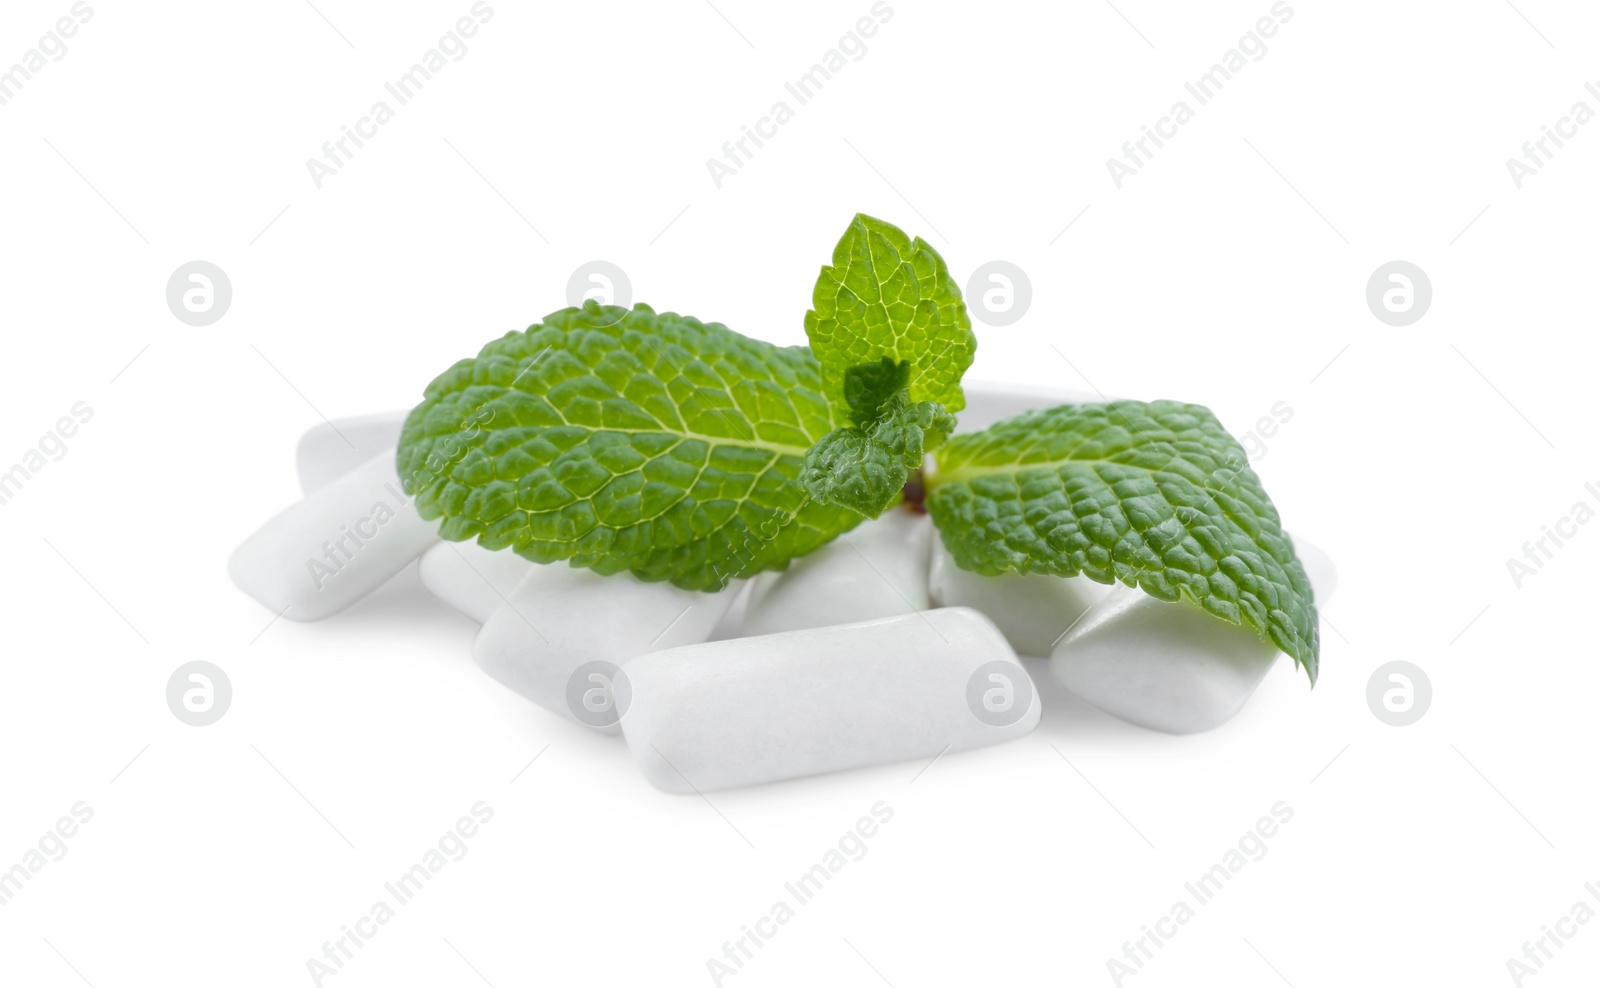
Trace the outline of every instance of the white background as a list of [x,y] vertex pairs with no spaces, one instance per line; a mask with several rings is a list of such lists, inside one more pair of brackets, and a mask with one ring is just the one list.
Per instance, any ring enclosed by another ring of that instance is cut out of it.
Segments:
[[[1270,2],[892,4],[893,18],[722,190],[705,167],[871,8],[868,0],[526,5],[492,0],[493,20],[320,191],[305,166],[470,9],[469,1],[100,4],[67,49],[1,108],[0,274],[5,309],[0,464],[16,463],[79,400],[95,416],[0,512],[5,624],[0,712],[0,869],[15,864],[80,799],[95,816],[0,912],[0,981],[20,985],[307,985],[307,965],[480,799],[495,817],[328,985],[713,984],[705,967],[880,799],[895,817],[728,985],[1112,984],[1106,966],[1279,800],[1295,816],[1127,985],[1513,984],[1505,963],[1600,881],[1594,788],[1596,666],[1591,623],[1600,527],[1587,526],[1518,590],[1505,565],[1600,482],[1592,431],[1597,122],[1518,191],[1504,164],[1600,80],[1593,6],[1549,0],[1336,4],[1297,0],[1275,39],[1120,191],[1105,167],[1271,8]],[[699,798],[658,794],[635,773],[623,745],[543,713],[479,673],[468,657],[473,625],[424,594],[412,574],[318,625],[278,621],[225,579],[227,553],[297,495],[293,443],[321,419],[411,406],[434,373],[562,305],[573,269],[601,257],[630,273],[635,299],[797,344],[816,269],[858,209],[926,236],[959,276],[1001,258],[1031,275],[1033,307],[1012,327],[981,325],[973,378],[1204,402],[1241,435],[1281,400],[1294,412],[1256,464],[1288,527],[1333,552],[1343,583],[1324,613],[1322,678],[1314,690],[1282,659],[1243,714],[1219,731],[1180,739],[1136,729],[1069,700],[1041,676],[1047,710],[1037,732],[1010,746]],[[233,708],[212,727],[186,727],[165,706],[167,676],[193,658],[219,663],[233,680]],[[1403,657],[1431,676],[1434,707],[1414,727],[1385,727],[1366,707],[1365,684],[1379,664]],[[1366,309],[1367,276],[1397,257],[1429,272],[1435,300],[1420,323],[1391,328]],[[200,258],[232,276],[233,308],[213,327],[182,325],[163,301],[168,275]],[[70,8],[68,0],[9,0],[0,11],[0,68],[18,58]],[[1528,983],[1590,985],[1600,967],[1600,922],[1589,923]]]

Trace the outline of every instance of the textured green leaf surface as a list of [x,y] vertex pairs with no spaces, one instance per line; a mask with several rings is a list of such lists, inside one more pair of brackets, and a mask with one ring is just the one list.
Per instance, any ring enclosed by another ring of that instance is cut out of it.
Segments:
[[897,401],[907,397],[911,365],[884,357],[879,362],[860,365],[846,370],[843,394],[851,421],[864,427],[878,421]]
[[424,519],[440,518],[443,538],[514,550],[538,563],[564,560],[605,573],[630,571],[647,580],[667,580],[689,589],[718,590],[731,579],[782,566],[863,520],[854,511],[813,501],[798,481],[806,452],[817,440],[842,424],[824,393],[818,363],[806,348],[782,348],[744,337],[720,325],[636,305],[631,311],[591,303],[559,311],[525,331],[507,334],[434,379],[402,428],[398,468]]
[[846,373],[852,368],[888,360],[908,365],[910,401],[936,401],[953,413],[965,407],[959,380],[972,361],[977,343],[959,290],[941,257],[919,237],[914,240],[891,224],[858,213],[834,250],[832,265],[823,267],[814,287],[813,309],[806,314],[805,327],[812,348],[822,367],[825,392],[836,404],[842,404]]
[[1315,683],[1318,665],[1318,631],[1311,585],[1244,451],[1207,408],[1186,403],[1121,401],[1033,411],[1002,421],[983,431],[953,436],[936,454],[937,469],[927,478],[927,507],[959,566],[989,576],[1008,572],[1083,575],[1102,583],[1123,582],[1168,602],[1186,598],[1222,620],[1250,627],[1295,659]]
[[819,502],[842,505],[873,518],[887,510],[898,500],[910,471],[921,465],[925,449],[937,445],[955,426],[955,418],[936,402],[909,403],[901,392],[874,410],[875,418],[868,426],[841,428],[830,433],[807,452],[802,478],[807,489]]

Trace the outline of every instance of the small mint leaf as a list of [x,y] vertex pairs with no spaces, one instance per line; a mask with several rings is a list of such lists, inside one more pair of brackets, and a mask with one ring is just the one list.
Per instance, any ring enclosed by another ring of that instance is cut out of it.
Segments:
[[1036,410],[1001,421],[981,431],[953,436],[936,454],[936,468],[925,476],[926,506],[958,566],[981,574],[1040,573],[1061,576],[1083,575],[1101,583],[1123,582],[1165,601],[1190,600],[1224,622],[1247,626],[1291,656],[1316,684],[1320,637],[1311,585],[1244,450],[1206,407],[1171,401],[1120,401]]
[[822,503],[845,507],[873,518],[892,507],[899,497],[911,471],[921,465],[924,451],[940,444],[955,427],[955,417],[936,402],[910,402],[900,393],[881,406],[879,417],[869,425],[839,428],[828,434],[807,452],[801,480],[813,498]]
[[937,402],[911,402],[903,398],[898,398],[886,406],[883,415],[872,425],[870,433],[875,441],[890,449],[904,464],[908,471],[921,466],[924,454],[942,445],[956,426],[956,417]]
[[889,223],[858,213],[833,251],[832,266],[822,267],[813,291],[813,309],[806,314],[805,327],[811,347],[821,365],[825,395],[842,410],[851,407],[846,391],[846,376],[852,369],[884,363],[907,365],[909,398],[913,402],[936,401],[951,413],[960,411],[965,405],[959,381],[973,360],[977,342],[960,291],[939,254],[921,238],[912,239]]
[[892,451],[875,441],[858,427],[845,427],[828,434],[807,452],[802,478],[805,488],[817,502],[850,508],[867,517],[875,517],[891,507],[903,487],[907,471],[897,463]]
[[871,425],[883,416],[885,407],[906,390],[909,381],[910,365],[884,356],[879,362],[850,368],[845,372],[843,393],[852,420],[859,426]]

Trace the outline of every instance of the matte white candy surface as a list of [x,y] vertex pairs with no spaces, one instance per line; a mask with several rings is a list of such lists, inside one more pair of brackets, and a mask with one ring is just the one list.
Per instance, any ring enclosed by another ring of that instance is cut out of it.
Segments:
[[538,564],[519,556],[510,549],[495,551],[485,549],[475,542],[442,542],[425,552],[419,563],[419,575],[425,587],[449,605],[481,623],[506,602],[512,591]]
[[929,591],[935,606],[970,606],[985,614],[996,624],[1018,654],[1047,658],[1064,633],[1091,606],[1112,590],[1085,577],[1064,578],[1046,575],[1007,574],[999,576],[983,576],[960,568],[934,533]]
[[722,640],[740,637],[751,586],[755,581],[747,578],[738,585],[730,586],[729,591],[734,594],[732,602],[709,634],[706,640]]
[[1140,726],[1176,734],[1194,733],[1215,728],[1237,714],[1278,656],[1276,645],[1260,641],[1253,629],[1226,624],[1191,603],[1161,601],[1137,589],[1118,584],[1057,645],[1050,660],[1051,672],[1066,689],[1098,708]]
[[296,458],[299,481],[303,493],[308,494],[332,482],[380,452],[397,446],[406,410],[337,419],[312,428],[301,437],[297,447]]
[[760,635],[909,614],[929,607],[928,564],[932,526],[929,517],[896,507],[878,518],[865,522],[808,555],[793,561],[786,571],[762,573],[753,580],[741,635]]
[[229,574],[237,586],[271,610],[296,621],[317,620],[336,613],[375,590],[438,540],[436,522],[422,521],[401,488],[395,465],[395,451],[390,447],[276,516],[236,549],[229,561]]
[[[510,592],[508,601],[490,615],[473,642],[473,658],[492,678],[534,702],[560,715],[585,722],[575,704],[591,694],[589,674],[578,675],[589,663],[604,662],[619,667],[648,651],[704,641],[739,593],[740,583],[714,594],[680,589],[664,582],[647,583],[627,574],[604,575],[558,563],[535,566]],[[615,735],[615,715],[587,721],[588,725]],[[609,671],[596,672],[610,680]]]
[[[1212,729],[1227,721],[1242,708],[1279,655],[1275,646],[1261,641],[1252,629],[1228,625],[1191,604],[1164,602],[1120,583],[1095,604],[1053,651],[1050,666],[1053,674],[1066,689],[1098,708],[1130,722],[1166,732],[1184,734]],[[1336,571],[1327,554],[1307,541],[1291,537],[1312,582],[1318,607],[1327,605],[1336,583]]]
[[641,656],[625,668],[632,696],[621,723],[636,762],[653,785],[674,793],[702,792],[938,755],[1017,739],[1036,727],[1040,713],[1039,695],[1001,633],[978,612],[965,608],[947,608],[875,621],[708,643]]

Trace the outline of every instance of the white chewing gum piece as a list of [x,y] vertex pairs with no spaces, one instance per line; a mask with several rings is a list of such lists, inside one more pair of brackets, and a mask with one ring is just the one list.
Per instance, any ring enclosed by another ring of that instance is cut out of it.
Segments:
[[671,793],[706,792],[854,768],[918,759],[1014,740],[1032,731],[1040,719],[1040,697],[1006,640],[986,617],[969,608],[945,608],[867,622],[701,644],[640,656],[625,668],[631,695],[622,715],[623,732],[640,770],[655,787]]
[[967,606],[979,610],[995,623],[1018,654],[1046,658],[1065,632],[1112,589],[1082,576],[1065,578],[1041,574],[985,576],[961,569],[934,533],[929,591],[935,606]]
[[[587,716],[583,698],[591,694],[588,664],[601,662],[620,667],[648,651],[704,641],[738,595],[742,584],[736,583],[717,593],[684,590],[665,582],[644,582],[629,574],[606,575],[557,563],[534,566],[486,621],[473,642],[473,659],[492,678],[542,707],[611,735],[619,732],[614,717]],[[611,671],[603,671],[606,691],[610,689]]]
[[434,546],[424,553],[419,562],[419,576],[425,587],[442,601],[482,624],[506,602],[513,590],[538,564],[519,556],[509,548],[497,551],[485,549],[476,542],[446,542]]
[[403,491],[396,471],[394,448],[382,451],[277,515],[237,548],[229,559],[228,573],[237,586],[272,611],[295,621],[313,621],[332,615],[371,593],[438,541],[437,523],[422,520]]
[[867,521],[811,553],[792,561],[785,571],[763,573],[753,579],[741,632],[746,637],[910,614],[929,608],[928,563],[932,525],[928,517],[898,506],[878,518]]
[[1277,646],[1260,640],[1253,628],[1228,624],[1191,603],[1161,601],[1136,588],[1119,584],[1089,610],[1052,651],[1050,671],[1068,691],[1103,711],[1140,726],[1175,734],[1191,734],[1216,728],[1237,714],[1263,679],[1278,655]]
[[297,471],[302,493],[308,494],[332,482],[380,452],[397,446],[402,426],[408,411],[398,411],[337,419],[315,426],[302,435],[296,449]]

